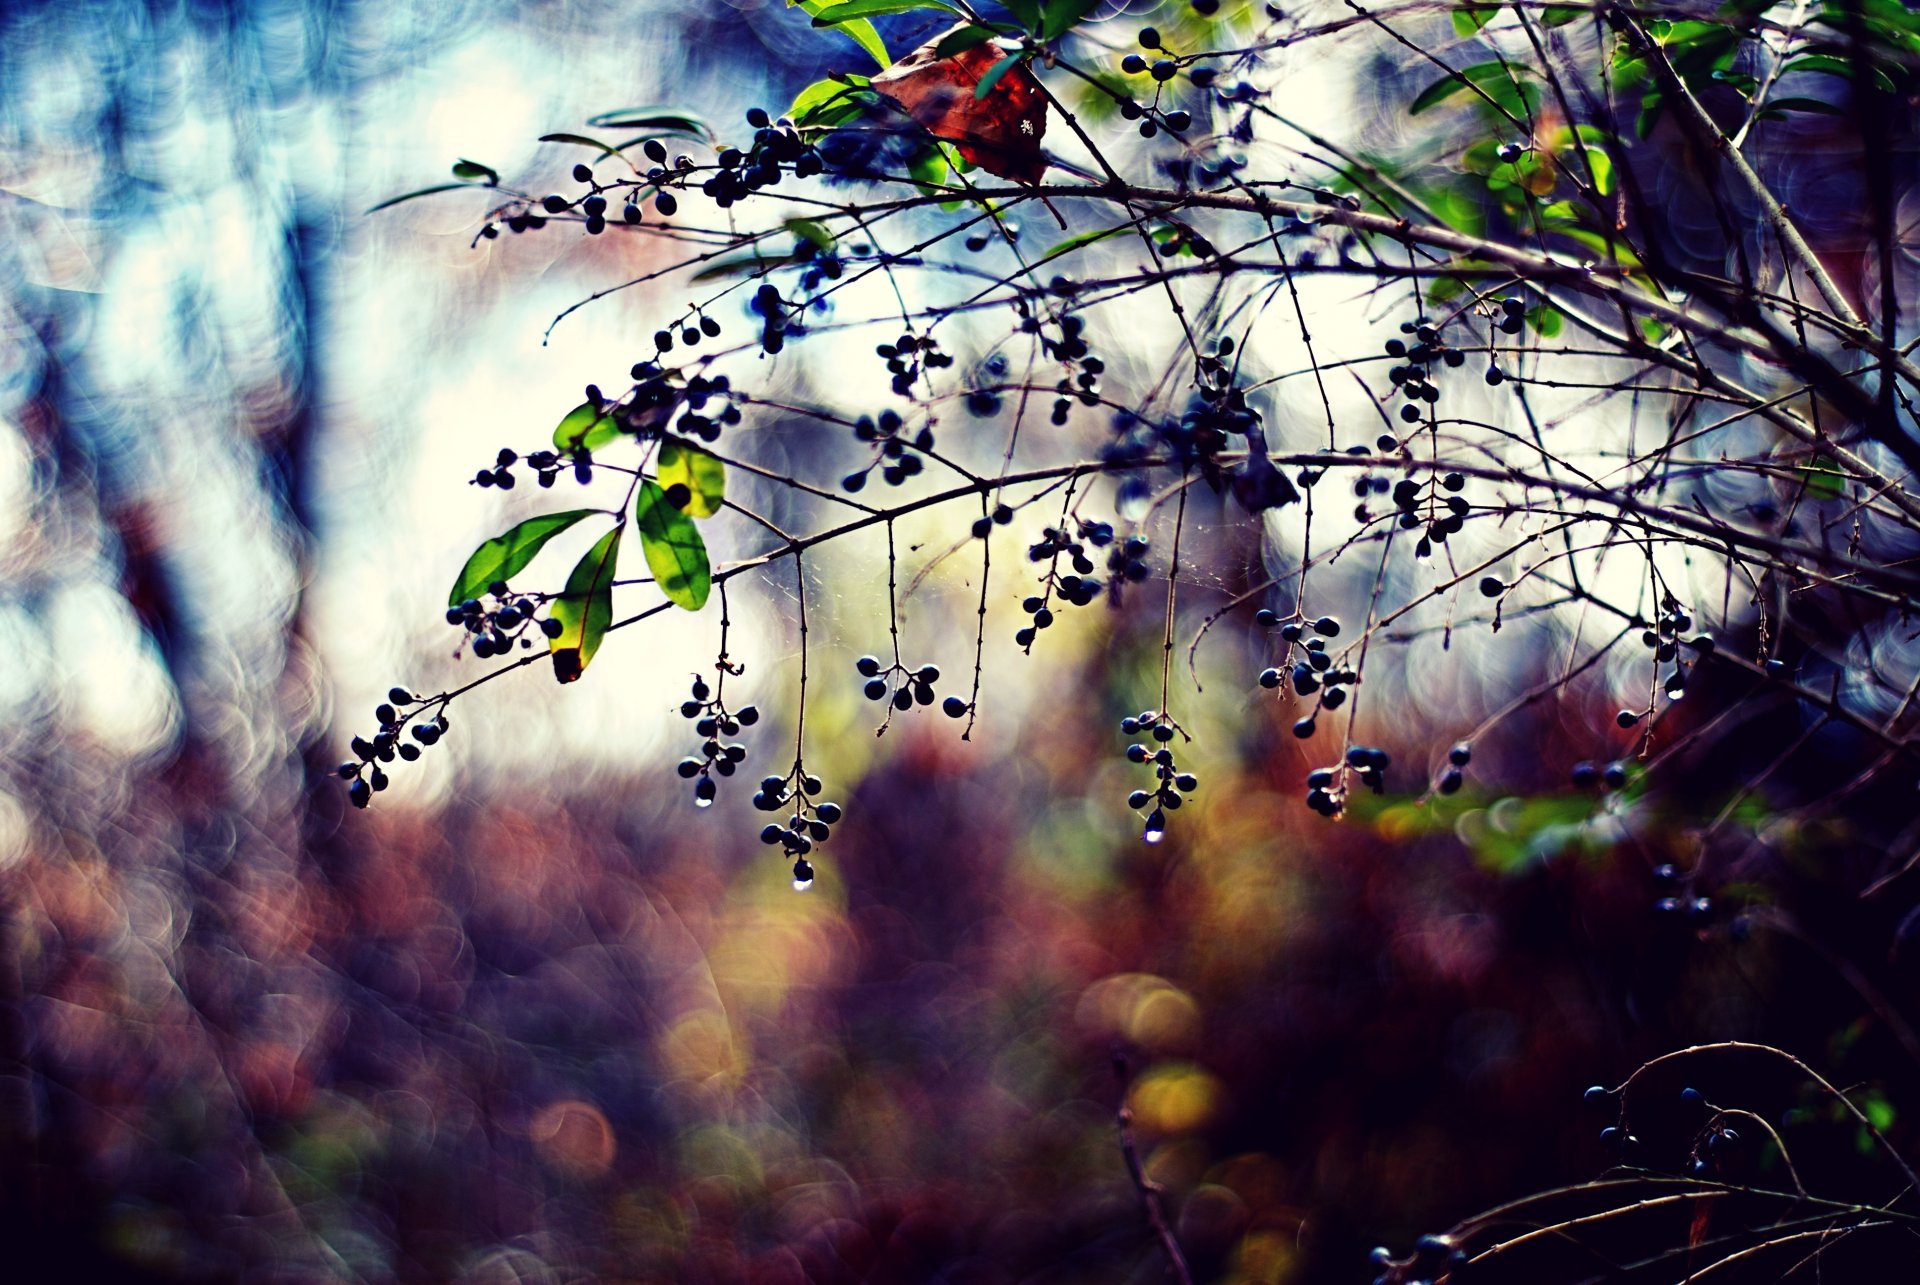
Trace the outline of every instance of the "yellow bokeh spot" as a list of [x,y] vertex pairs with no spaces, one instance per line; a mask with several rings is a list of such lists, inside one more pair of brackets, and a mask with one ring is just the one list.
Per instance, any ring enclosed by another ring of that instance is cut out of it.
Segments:
[[1088,987],[1077,1006],[1076,1017],[1084,1029],[1104,1035],[1118,1035],[1153,1055],[1185,1054],[1197,1044],[1201,1030],[1201,1010],[1190,995],[1155,975],[1140,973],[1124,973],[1108,976]]
[[1152,1067],[1133,1086],[1129,1094],[1129,1106],[1137,1123],[1144,1128],[1165,1134],[1187,1133],[1203,1127],[1214,1118],[1223,1105],[1224,1091],[1219,1079],[1191,1063],[1169,1062]]
[[717,1080],[732,1084],[744,1071],[745,1057],[736,1040],[734,1031],[725,1014],[711,1008],[701,1008],[686,1014],[670,1027],[661,1042],[663,1059],[671,1076],[701,1082]]
[[1241,1241],[1236,1250],[1229,1280],[1254,1285],[1280,1285],[1292,1275],[1296,1260],[1293,1234],[1272,1230],[1250,1232]]

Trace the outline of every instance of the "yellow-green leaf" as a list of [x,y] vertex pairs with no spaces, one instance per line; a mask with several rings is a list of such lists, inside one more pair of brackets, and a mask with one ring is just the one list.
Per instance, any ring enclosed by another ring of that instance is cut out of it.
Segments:
[[660,445],[657,467],[657,479],[668,502],[692,518],[708,518],[720,511],[724,504],[725,468],[720,460],[691,444],[675,438],[667,438]]
[[612,588],[615,577],[621,526],[615,525],[581,558],[570,575],[563,595],[551,603],[550,616],[561,623],[561,632],[549,640],[549,649],[556,679],[563,684],[577,680],[594,656],[612,620]]
[[555,428],[552,441],[557,449],[571,450],[583,447],[591,452],[619,436],[619,427],[614,417],[588,401],[578,406],[568,413]]
[[454,606],[482,595],[493,582],[508,580],[525,568],[549,540],[595,510],[583,509],[533,517],[482,543],[470,557],[457,578],[448,598],[448,606]]
[[662,488],[652,481],[642,481],[635,503],[635,524],[644,555],[655,580],[668,599],[689,610],[697,611],[705,604],[711,589],[710,563],[702,536],[686,514],[669,503]]

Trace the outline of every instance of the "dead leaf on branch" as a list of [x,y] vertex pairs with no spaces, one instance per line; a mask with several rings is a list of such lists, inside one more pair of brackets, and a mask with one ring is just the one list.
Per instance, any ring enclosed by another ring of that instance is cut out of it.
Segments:
[[[1040,147],[1046,128],[1047,98],[1024,61],[999,66],[1013,56],[990,41],[942,58],[937,47],[953,32],[942,32],[871,79],[871,87],[889,96],[934,137],[957,144],[963,158],[992,174],[1029,184],[1038,182],[1049,165]],[[978,91],[983,81],[989,82],[984,93]]]

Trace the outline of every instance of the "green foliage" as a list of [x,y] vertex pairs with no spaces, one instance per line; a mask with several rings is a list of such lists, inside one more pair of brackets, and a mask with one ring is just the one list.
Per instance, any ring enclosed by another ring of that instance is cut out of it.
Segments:
[[[873,58],[879,68],[884,69],[891,65],[892,60],[883,39],[867,17],[853,16],[838,20],[832,24],[854,41]],[[824,0],[788,0],[789,7],[797,7],[816,19],[825,11],[840,6],[831,6]]]
[[570,451],[582,449],[595,450],[618,437],[620,431],[617,421],[600,407],[587,401],[569,411],[555,428],[552,437],[555,448]]
[[622,524],[616,524],[580,559],[570,575],[563,594],[551,603],[550,616],[560,624],[560,631],[549,639],[549,651],[557,680],[565,684],[577,680],[596,653],[612,620],[612,588],[616,573]]
[[[708,518],[720,511],[724,504],[725,486],[725,467],[713,455],[677,438],[667,437],[660,445],[656,472],[658,481],[667,499],[692,518]],[[684,503],[679,500],[680,490],[685,492]]]
[[711,574],[705,542],[686,512],[672,505],[661,485],[643,480],[637,491],[634,513],[635,526],[647,564],[662,592],[674,603],[690,611],[698,611],[706,602],[711,589]]
[[528,565],[549,540],[598,510],[580,509],[529,518],[500,535],[484,542],[473,552],[457,577],[448,597],[449,607],[482,596],[493,582],[510,580]]

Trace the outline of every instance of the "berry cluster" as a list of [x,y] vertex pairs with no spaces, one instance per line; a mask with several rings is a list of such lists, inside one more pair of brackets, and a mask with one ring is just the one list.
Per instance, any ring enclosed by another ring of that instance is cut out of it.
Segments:
[[[1144,536],[1130,535],[1110,549],[1106,565],[1114,582],[1141,583],[1151,575],[1146,561],[1149,551],[1149,542]],[[1080,569],[1076,561],[1076,570]]]
[[1678,866],[1664,862],[1653,870],[1653,880],[1660,895],[1655,904],[1655,909],[1664,915],[1683,916],[1694,922],[1703,924],[1712,918],[1714,907],[1710,897],[1690,895]]
[[1418,1238],[1413,1253],[1404,1259],[1396,1259],[1388,1247],[1376,1247],[1370,1251],[1369,1260],[1382,1271],[1373,1280],[1372,1285],[1411,1285],[1415,1282],[1436,1281],[1466,1264],[1468,1257],[1449,1236],[1428,1234]]
[[919,455],[911,453],[931,451],[936,443],[931,426],[923,426],[909,439],[903,435],[904,421],[898,413],[890,409],[881,412],[878,417],[862,416],[855,423],[853,433],[855,440],[875,446],[874,457],[863,467],[844,476],[841,482],[843,489],[851,493],[863,489],[872,470],[878,466],[887,485],[896,486],[922,471],[923,464]]
[[[862,690],[868,699],[876,701],[890,699],[893,710],[907,711],[917,704],[923,706],[931,705],[936,697],[935,686],[940,677],[940,669],[932,663],[911,667],[897,663],[885,667],[877,657],[866,655],[856,661],[856,671],[867,680]],[[954,707],[959,698],[950,697],[945,711],[954,718],[965,712],[965,702],[959,702],[958,713]]]
[[516,484],[516,478],[511,467],[518,462],[517,452],[503,447],[497,454],[495,467],[479,470],[472,480],[472,484],[484,488],[496,487],[503,490],[512,490]]
[[792,310],[782,298],[777,287],[769,282],[761,282],[748,307],[763,320],[761,340],[762,350],[769,355],[776,355],[782,351],[788,333],[798,328],[797,310]]
[[831,828],[843,818],[844,810],[837,802],[824,801],[816,804],[810,801],[824,790],[823,782],[816,776],[805,774],[798,767],[787,777],[767,776],[753,798],[753,805],[760,811],[776,811],[791,804],[793,809],[785,824],[769,823],[760,832],[761,841],[770,846],[779,845],[787,855],[794,857],[793,875],[795,890],[803,891],[810,887],[815,874],[806,857],[816,845],[830,839]]
[[[460,626],[471,639],[472,654],[478,660],[509,654],[516,638],[523,649],[531,649],[534,644],[526,629],[535,620],[539,602],[533,597],[515,594],[504,581],[496,581],[488,586],[488,595],[497,605],[489,609],[480,599],[468,599],[447,609],[445,617],[448,624]],[[559,622],[550,618],[538,621],[538,629],[549,638],[558,636],[562,628]]]
[[[1436,479],[1404,478],[1393,484],[1391,493],[1394,504],[1399,513],[1398,522],[1403,529],[1413,529],[1425,523],[1427,529],[1423,538],[1429,545],[1441,543],[1463,528],[1471,505],[1459,494],[1464,490],[1466,479],[1461,473],[1451,471]],[[1486,596],[1496,596],[1506,588],[1503,584],[1495,593]],[[1482,580],[1483,593],[1487,583]]]
[[1158,843],[1164,836],[1167,811],[1177,810],[1183,803],[1182,795],[1198,789],[1199,779],[1192,774],[1179,771],[1171,743],[1179,733],[1178,725],[1169,713],[1149,709],[1122,719],[1120,725],[1123,734],[1129,737],[1143,735],[1155,743],[1135,742],[1123,751],[1129,763],[1152,764],[1157,782],[1153,790],[1134,790],[1128,795],[1127,806],[1136,812],[1151,806],[1141,836],[1147,843]]
[[1464,781],[1464,770],[1471,761],[1472,753],[1471,745],[1466,742],[1458,742],[1448,751],[1448,766],[1442,771],[1435,784],[1436,791],[1444,795],[1450,795],[1459,791]]
[[931,337],[917,337],[909,332],[901,334],[894,342],[876,345],[875,353],[885,360],[893,392],[898,396],[908,396],[923,370],[950,368],[955,363],[952,356],[941,351],[938,342]]
[[792,122],[783,118],[776,123],[763,108],[755,107],[746,112],[746,121],[755,131],[751,145],[745,150],[733,147],[721,148],[716,157],[717,170],[700,187],[722,210],[747,197],[752,191],[776,186],[784,176],[783,165],[791,166],[794,177],[807,178],[823,173],[827,166],[817,150],[800,136]]
[[[1678,700],[1685,695],[1688,665],[1679,658],[1679,647],[1684,646],[1701,658],[1710,655],[1716,647],[1713,638],[1703,633],[1688,639],[1681,636],[1693,628],[1692,616],[1669,591],[1663,593],[1662,610],[1652,627],[1642,629],[1641,642],[1654,652],[1656,664],[1672,663],[1674,667],[1661,684],[1661,689],[1670,700]],[[1622,721],[1622,727],[1633,725]]]
[[695,733],[702,738],[701,756],[681,759],[676,770],[681,779],[695,780],[695,804],[700,807],[710,806],[718,792],[714,776],[731,777],[749,755],[744,744],[724,742],[719,738],[737,736],[742,727],[755,725],[760,717],[757,708],[751,705],[729,712],[721,693],[712,690],[704,679],[696,673],[689,690],[689,698],[680,705],[680,712],[685,719],[696,720]]
[[1598,783],[1610,791],[1623,788],[1630,778],[1626,762],[1614,761],[1602,765],[1584,760],[1573,765],[1570,776],[1571,783],[1578,788],[1590,788]]
[[1380,747],[1353,745],[1348,748],[1342,762],[1332,767],[1317,768],[1310,771],[1306,779],[1307,791],[1306,803],[1311,810],[1327,818],[1337,817],[1344,809],[1349,792],[1345,779],[1352,774],[1377,794],[1384,793],[1384,770],[1391,765],[1391,755]]
[[[400,709],[418,703],[420,699],[404,688],[396,686],[388,692],[388,700],[376,707],[375,716],[380,728],[373,738],[352,737],[349,748],[356,758],[339,764],[335,775],[350,782],[347,795],[354,808],[367,808],[374,794],[385,789],[390,781],[381,766],[398,760],[412,762],[419,758],[423,747],[434,745],[449,727],[442,699],[434,719],[425,720],[428,704],[401,714]],[[400,735],[409,725],[413,743],[403,742]]]
[[1283,621],[1276,613],[1264,608],[1254,614],[1255,623],[1264,627],[1277,627],[1287,649],[1282,658],[1282,667],[1267,667],[1257,677],[1260,686],[1270,690],[1279,688],[1283,681],[1289,682],[1296,697],[1319,696],[1314,710],[1295,721],[1292,731],[1297,739],[1309,739],[1317,729],[1317,714],[1322,710],[1338,709],[1347,699],[1349,687],[1358,682],[1359,673],[1345,666],[1336,667],[1333,655],[1327,649],[1327,640],[1338,636],[1342,627],[1337,617],[1323,616],[1309,622],[1299,618]]
[[1438,402],[1440,391],[1435,379],[1435,364],[1439,363],[1455,369],[1465,364],[1465,353],[1445,345],[1436,326],[1425,316],[1401,325],[1402,334],[1411,335],[1416,341],[1411,348],[1401,339],[1391,339],[1385,344],[1388,356],[1405,362],[1389,367],[1388,378],[1406,399],[1399,411],[1401,420],[1409,424],[1419,423],[1426,415],[1426,408]]

